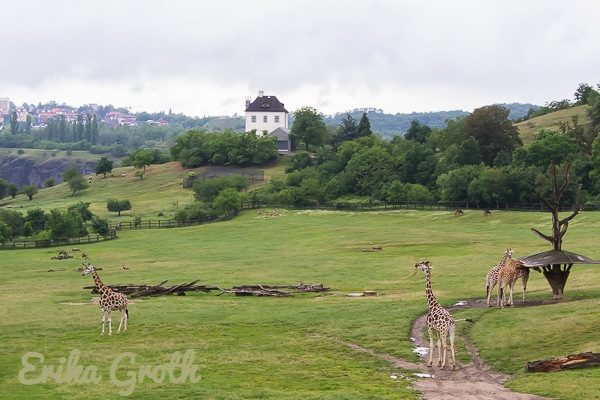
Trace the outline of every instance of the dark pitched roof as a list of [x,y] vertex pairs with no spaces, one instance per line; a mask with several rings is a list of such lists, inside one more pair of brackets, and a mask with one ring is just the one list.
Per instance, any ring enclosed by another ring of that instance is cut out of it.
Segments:
[[532,267],[556,264],[600,264],[600,260],[594,260],[584,256],[564,250],[560,251],[552,250],[518,259],[526,267]]
[[284,104],[279,101],[276,96],[258,96],[253,102],[249,104],[245,111],[264,112],[283,112],[287,113],[288,111],[285,109]]
[[269,136],[272,136],[277,138],[277,140],[289,140],[289,135],[290,131],[288,129],[279,127],[270,133],[269,132]]

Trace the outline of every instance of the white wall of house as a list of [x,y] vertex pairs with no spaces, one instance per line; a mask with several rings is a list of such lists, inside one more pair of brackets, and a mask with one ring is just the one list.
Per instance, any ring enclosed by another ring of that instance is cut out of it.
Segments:
[[288,129],[288,114],[284,112],[258,112],[246,111],[245,128],[246,133],[256,128],[257,135],[261,135],[265,131],[269,133],[280,127]]

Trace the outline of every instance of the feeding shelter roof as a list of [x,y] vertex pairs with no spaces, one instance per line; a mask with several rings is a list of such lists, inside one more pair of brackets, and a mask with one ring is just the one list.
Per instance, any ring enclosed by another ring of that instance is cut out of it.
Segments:
[[525,257],[519,259],[523,266],[528,267],[537,267],[555,264],[600,264],[600,260],[594,260],[588,257],[567,251],[561,250],[552,250]]

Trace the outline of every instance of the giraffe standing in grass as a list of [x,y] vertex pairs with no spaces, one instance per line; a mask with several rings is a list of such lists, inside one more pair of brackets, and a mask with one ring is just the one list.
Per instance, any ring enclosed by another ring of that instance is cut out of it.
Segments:
[[[515,282],[520,278],[522,279],[522,293],[523,303],[525,300],[525,294],[529,273],[529,269],[524,267],[519,261],[511,259],[506,263],[505,267],[500,270],[498,280],[498,295],[497,304],[504,308],[504,305],[514,306],[513,295]],[[506,303],[506,290],[510,290],[508,301]]]
[[486,277],[486,288],[487,302],[487,306],[490,307],[490,302],[492,291],[498,281],[499,272],[505,265],[506,261],[512,257],[512,249],[508,248],[505,252],[503,256],[500,260],[498,264],[489,271]]
[[429,264],[429,260],[415,265],[415,267],[425,273],[426,292],[428,305],[427,321],[428,331],[430,342],[428,366],[432,367],[434,343],[433,335],[435,331],[437,333],[438,361],[438,366],[445,370],[447,354],[446,338],[449,336],[452,360],[452,370],[456,368],[454,339],[455,335],[455,321],[451,314],[439,304],[432,291],[431,284],[431,276],[430,272],[432,267]]
[[99,303],[102,315],[102,326],[101,335],[104,335],[105,323],[108,320],[109,331],[108,336],[112,335],[112,329],[111,314],[113,310],[119,310],[121,313],[120,323],[117,333],[120,333],[122,326],[124,333],[127,329],[128,313],[127,307],[128,303],[126,296],[124,294],[116,292],[104,284],[99,277],[96,270],[93,265],[87,264],[85,269],[83,270],[82,275],[86,275],[92,273],[96,289],[100,295],[100,299]]

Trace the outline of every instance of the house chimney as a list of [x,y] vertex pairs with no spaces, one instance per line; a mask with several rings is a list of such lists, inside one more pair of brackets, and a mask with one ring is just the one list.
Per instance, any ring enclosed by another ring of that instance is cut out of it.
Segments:
[[245,109],[249,109],[248,108],[251,102],[251,98],[250,97],[246,97],[245,102],[245,107],[246,105]]
[[264,92],[265,91],[261,90],[259,92],[259,97],[263,97],[264,96]]

